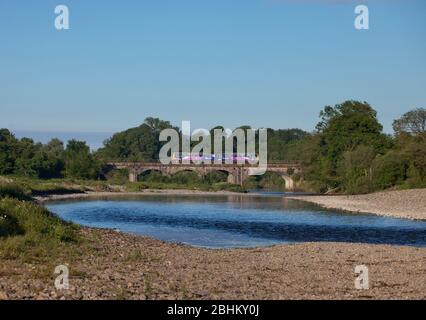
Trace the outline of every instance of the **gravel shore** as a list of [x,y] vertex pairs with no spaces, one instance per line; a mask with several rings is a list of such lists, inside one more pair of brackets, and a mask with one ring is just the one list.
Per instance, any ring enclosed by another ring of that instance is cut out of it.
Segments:
[[[213,250],[168,243],[150,238],[134,236],[110,230],[81,228],[82,243],[71,252],[65,252],[61,257],[38,263],[3,258],[0,264],[0,299],[199,299],[426,299],[426,249],[420,248],[362,244],[326,243],[307,243],[248,249]],[[313,202],[331,208],[416,219],[426,219],[426,189],[386,192],[357,196],[299,196],[294,199]],[[70,287],[68,291],[55,290],[54,285],[55,275],[54,270],[56,265],[68,265],[70,270]],[[354,283],[356,276],[354,268],[360,264],[369,267],[369,290],[356,290]],[[90,193],[42,198],[38,201],[87,197],[111,196],[111,193]],[[144,194],[213,194],[199,192],[174,190],[149,192]],[[131,195],[134,193],[116,193],[116,195]],[[233,193],[219,191],[218,195]]]
[[[81,232],[88,241],[88,245],[82,245],[77,256],[64,256],[47,264],[24,263],[14,260],[4,260],[0,265],[0,298],[7,299],[426,299],[426,250],[418,248],[372,245],[329,243],[308,243],[251,249],[211,250],[167,243],[149,238],[133,236],[108,230],[97,230],[84,228]],[[69,265],[70,272],[70,287],[68,291],[59,291],[54,288],[54,267],[61,264]],[[366,265],[369,269],[369,290],[359,290],[354,287],[356,265]]]
[[361,195],[345,196],[341,195],[325,196],[306,196],[288,197],[291,199],[306,201],[317,204],[326,208],[357,212],[370,213],[385,216],[422,220],[426,220],[426,189],[411,189],[413,190],[390,191]]

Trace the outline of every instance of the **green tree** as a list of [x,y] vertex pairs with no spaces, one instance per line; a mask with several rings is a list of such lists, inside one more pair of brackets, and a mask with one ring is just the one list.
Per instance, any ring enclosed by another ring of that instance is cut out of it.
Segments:
[[392,187],[396,185],[402,184],[407,178],[407,172],[409,165],[409,159],[407,159],[406,155],[394,150],[392,150],[383,155],[377,156],[372,165],[373,167],[373,185],[375,189],[384,189]]
[[[307,146],[311,149],[311,152],[305,152],[304,161],[309,179],[316,188],[322,191],[344,187],[345,180],[340,172],[338,172],[339,168],[344,167],[344,156],[345,152],[352,152],[362,145],[371,147],[375,153],[384,153],[390,145],[390,138],[382,133],[382,127],[377,119],[376,112],[367,102],[347,101],[334,107],[326,106],[320,114],[321,120],[316,127],[317,131],[315,139],[311,139]],[[318,145],[312,145],[312,143],[318,143]]]
[[90,152],[90,149],[85,142],[81,141],[74,140],[70,140],[67,145],[65,152],[65,175],[70,178],[93,179],[98,179],[101,175],[102,164],[97,160],[93,156]]
[[393,122],[393,128],[396,134],[402,134],[404,133],[409,134],[413,134],[415,135],[425,133],[426,129],[426,108],[418,108],[405,113],[402,117],[398,119]]
[[138,127],[129,129],[125,131],[114,134],[111,138],[104,142],[104,147],[97,151],[100,158],[110,160],[148,161],[153,161],[158,160],[159,152],[163,144],[159,139],[160,132],[165,129],[173,126],[167,121],[163,121],[157,118],[147,118],[143,124]]
[[302,130],[298,129],[282,129],[276,130],[272,129],[268,129],[268,161],[294,161],[298,157],[297,153],[295,149],[298,143],[299,143],[308,137],[308,133]]
[[344,152],[342,161],[340,163],[339,173],[342,177],[342,183],[344,191],[351,194],[362,193],[366,193],[372,191],[372,164],[376,156],[376,150],[371,146],[360,145],[355,150]]
[[10,174],[14,173],[15,163],[18,156],[17,154],[18,150],[18,141],[15,137],[9,130],[5,129],[0,129],[0,174]]

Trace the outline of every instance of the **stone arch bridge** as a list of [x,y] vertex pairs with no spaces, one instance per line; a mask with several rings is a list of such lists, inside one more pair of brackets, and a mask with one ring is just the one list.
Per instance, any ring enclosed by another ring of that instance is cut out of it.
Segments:
[[[113,168],[118,169],[127,169],[129,172],[129,182],[136,182],[141,174],[148,171],[157,171],[166,176],[172,176],[177,173],[183,171],[192,171],[196,173],[202,178],[211,172],[221,171],[227,173],[228,177],[228,183],[242,185],[249,176],[249,169],[253,167],[249,165],[233,164],[182,164],[178,163],[165,165],[160,163],[125,162],[113,162],[108,164]],[[299,165],[295,164],[286,164],[268,164],[266,172],[274,172],[281,176],[285,181],[285,186],[287,190],[295,190],[295,182],[292,177],[292,173],[300,173],[301,169]]]

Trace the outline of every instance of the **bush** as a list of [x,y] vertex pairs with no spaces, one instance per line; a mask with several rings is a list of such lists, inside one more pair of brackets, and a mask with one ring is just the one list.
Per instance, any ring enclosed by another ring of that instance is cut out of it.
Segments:
[[224,172],[220,171],[215,171],[207,174],[204,178],[205,183],[212,185],[212,184],[219,183],[227,183],[228,179],[228,174]]
[[352,194],[362,194],[369,193],[373,188],[371,184],[371,179],[367,172],[366,174],[366,169],[360,168],[352,168],[346,172],[344,183],[344,189],[345,193]]
[[112,170],[107,173],[106,176],[107,181],[113,184],[123,185],[127,183],[129,180],[129,171],[124,169],[119,169],[117,170]]
[[23,234],[23,230],[19,225],[16,219],[8,214],[5,210],[1,209],[0,212],[0,238],[3,237],[16,235],[21,234]]
[[166,177],[167,176],[162,175],[162,173],[158,171],[153,170],[151,171],[147,171],[140,175],[139,177],[139,181],[153,182],[166,183],[170,182],[170,178]]
[[391,151],[383,156],[378,156],[373,162],[373,184],[376,189],[384,189],[392,187],[396,185],[401,184],[407,179],[407,170],[409,166],[408,160],[402,155],[394,151]]
[[182,171],[177,173],[171,178],[171,182],[174,183],[185,185],[198,185],[202,183],[202,179],[198,176],[196,172],[188,171]]

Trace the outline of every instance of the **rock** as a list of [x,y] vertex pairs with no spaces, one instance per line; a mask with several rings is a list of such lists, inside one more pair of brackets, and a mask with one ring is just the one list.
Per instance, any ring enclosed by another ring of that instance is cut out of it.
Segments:
[[8,300],[8,295],[6,293],[2,292],[0,292],[0,301],[3,300]]

